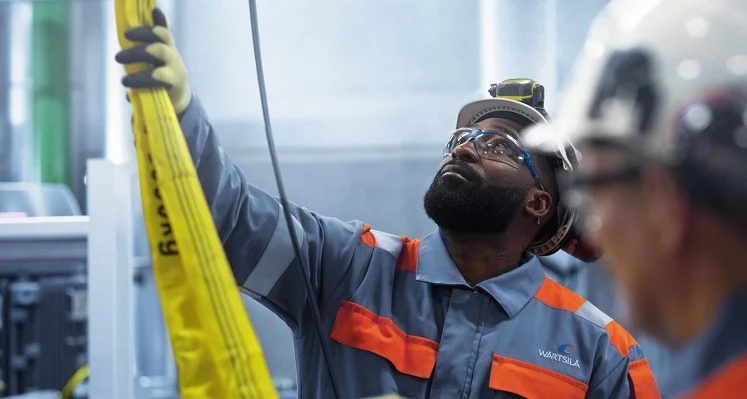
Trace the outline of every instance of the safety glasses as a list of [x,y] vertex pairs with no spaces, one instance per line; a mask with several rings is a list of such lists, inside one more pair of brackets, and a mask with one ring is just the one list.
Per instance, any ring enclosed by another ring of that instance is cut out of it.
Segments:
[[475,149],[481,158],[488,160],[499,162],[518,169],[525,164],[540,189],[545,190],[529,152],[523,148],[511,133],[498,130],[486,130],[470,128],[460,128],[453,133],[447,142],[443,152],[443,157],[450,156],[455,148],[463,144],[470,142],[474,143]]
[[641,177],[644,170],[651,162],[634,148],[629,148],[601,141],[595,141],[585,147],[584,166],[578,170],[570,180],[570,189],[582,190],[619,183],[629,183],[637,181]]
[[572,175],[567,175],[559,181],[560,190],[565,194],[563,200],[566,205],[577,210],[578,224],[584,234],[593,234],[601,225],[601,219],[592,213],[592,191],[606,186],[621,184],[634,184],[639,181],[649,163],[639,152],[632,149],[604,142],[594,142],[590,145],[586,145],[584,149],[584,165]]

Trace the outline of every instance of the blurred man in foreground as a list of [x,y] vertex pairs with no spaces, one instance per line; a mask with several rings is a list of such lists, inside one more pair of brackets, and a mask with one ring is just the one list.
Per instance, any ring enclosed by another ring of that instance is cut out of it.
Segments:
[[590,30],[588,41],[553,125],[526,133],[524,143],[531,148],[554,148],[556,140],[572,140],[582,152],[581,169],[573,180],[576,189],[571,201],[588,206],[587,227],[602,250],[613,278],[625,289],[632,322],[674,348],[679,348],[676,381],[662,393],[702,398],[743,398],[747,374],[747,165],[747,3],[740,0],[627,0],[613,2]]

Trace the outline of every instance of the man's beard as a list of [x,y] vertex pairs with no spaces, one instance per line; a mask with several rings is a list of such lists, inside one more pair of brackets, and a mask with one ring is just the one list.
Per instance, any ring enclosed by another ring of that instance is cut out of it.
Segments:
[[471,175],[474,179],[469,182],[453,182],[443,178],[439,171],[424,196],[424,208],[427,215],[433,221],[442,229],[460,233],[487,234],[499,234],[504,232],[523,204],[526,196],[531,187],[527,186],[521,186],[501,187],[487,184],[478,177],[476,173]]

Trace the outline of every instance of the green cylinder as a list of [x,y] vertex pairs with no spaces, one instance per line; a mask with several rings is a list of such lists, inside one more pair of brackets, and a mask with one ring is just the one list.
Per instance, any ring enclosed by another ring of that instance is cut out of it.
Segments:
[[68,0],[33,2],[32,37],[32,66],[33,88],[32,113],[33,117],[34,174],[37,181],[44,183],[61,183],[69,185],[71,178],[70,145],[70,84],[69,80],[70,28],[70,8]]

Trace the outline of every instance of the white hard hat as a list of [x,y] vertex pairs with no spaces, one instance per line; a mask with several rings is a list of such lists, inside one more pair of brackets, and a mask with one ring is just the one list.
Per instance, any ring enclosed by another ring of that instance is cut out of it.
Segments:
[[[737,196],[725,195],[719,185],[719,198],[702,199],[706,201],[741,201],[747,198],[747,64],[747,0],[613,0],[591,26],[588,37],[550,125],[538,125],[522,135],[523,143],[527,148],[553,150],[559,142],[571,141],[576,147],[599,142],[617,144],[635,150],[647,159],[675,166],[679,181],[689,186],[694,196],[704,196],[716,182],[730,184]],[[693,173],[700,175],[695,184]],[[723,203],[717,207],[732,207]]]
[[512,99],[496,97],[477,100],[464,105],[458,114],[456,127],[459,128],[471,126],[483,119],[499,117],[513,121],[523,127],[532,124],[540,124],[547,123],[547,119],[543,116],[541,112],[531,106]]
[[665,151],[670,141],[673,116],[707,92],[730,86],[747,84],[747,3],[743,0],[613,0],[591,26],[588,37],[554,116],[552,133],[537,128],[531,136],[525,135],[525,142],[536,145],[549,138],[544,135],[563,136],[578,145],[585,140],[599,138],[645,143],[650,154]]

